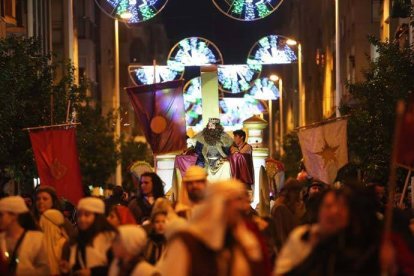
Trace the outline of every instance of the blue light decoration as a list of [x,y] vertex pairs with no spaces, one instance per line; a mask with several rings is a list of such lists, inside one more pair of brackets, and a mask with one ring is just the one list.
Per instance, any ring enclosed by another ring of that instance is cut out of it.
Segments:
[[156,66],[154,70],[154,66],[140,66],[132,65],[128,67],[129,74],[131,79],[135,85],[146,85],[154,83],[154,72],[155,70],[155,83],[158,83],[170,81],[177,80],[182,78],[184,72],[184,68],[180,66],[179,67],[163,66]]
[[187,82],[184,87],[184,93],[183,95],[184,99],[185,111],[186,123],[187,129],[191,128],[195,131],[201,131],[204,127],[202,121],[202,105],[201,82],[201,77],[196,77]]
[[253,87],[250,89],[249,93],[253,98],[261,100],[277,100],[280,96],[279,90],[278,89],[274,83],[274,82],[267,78],[260,78],[255,81]]
[[164,8],[168,1],[169,0],[94,0],[110,17],[115,17],[130,24],[135,24],[143,22],[151,19],[157,15]]
[[[243,97],[223,97],[219,100],[220,116],[221,123],[226,131],[241,129],[243,126],[243,121],[255,114],[261,114],[267,109],[262,102],[251,95],[247,93],[244,93]],[[186,116],[186,121],[187,129],[191,128],[196,132],[201,131],[205,126],[202,121],[202,105],[201,82],[201,78],[197,77],[190,80],[184,87],[184,100]]]
[[262,66],[260,65],[255,66],[243,65],[219,65],[217,69],[218,73],[218,77],[219,87],[223,92],[234,93],[240,93],[249,90],[253,83],[253,81],[257,79],[261,72]]
[[223,13],[230,18],[242,21],[253,21],[262,19],[268,16],[274,12],[281,4],[284,0],[212,0],[215,6]]
[[266,64],[289,64],[297,62],[297,55],[292,47],[288,45],[289,39],[285,37],[276,35],[270,35],[260,39],[259,41],[254,44],[249,53],[247,61],[247,64],[251,65]]
[[220,110],[220,120],[226,131],[231,131],[243,128],[243,121],[254,115],[261,114],[267,109],[262,102],[247,93],[245,93],[243,97],[239,98],[233,97],[225,97],[219,100]]
[[204,38],[198,37],[190,37],[184,39],[180,41],[175,45],[174,45],[169,54],[167,64],[170,66],[178,67],[179,66],[199,66],[215,64],[222,64],[223,62],[222,56],[218,48],[210,41]]

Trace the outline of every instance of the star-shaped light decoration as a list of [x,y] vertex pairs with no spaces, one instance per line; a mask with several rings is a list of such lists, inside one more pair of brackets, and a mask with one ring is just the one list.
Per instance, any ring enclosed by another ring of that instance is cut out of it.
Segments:
[[334,147],[330,146],[325,139],[325,143],[321,151],[320,152],[316,152],[316,154],[321,156],[324,161],[324,168],[326,168],[326,167],[330,161],[332,161],[336,163],[338,163],[338,161],[336,155],[336,151],[338,150],[339,146],[339,145]]

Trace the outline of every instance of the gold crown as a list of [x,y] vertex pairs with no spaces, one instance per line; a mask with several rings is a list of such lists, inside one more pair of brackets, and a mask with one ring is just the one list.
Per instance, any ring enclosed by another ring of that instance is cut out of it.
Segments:
[[218,118],[209,118],[209,123],[213,123],[216,124],[220,123],[220,119]]

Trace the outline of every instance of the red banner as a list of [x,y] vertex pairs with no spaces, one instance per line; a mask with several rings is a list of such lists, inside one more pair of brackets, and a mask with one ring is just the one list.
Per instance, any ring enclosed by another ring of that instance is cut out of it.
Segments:
[[164,154],[186,149],[186,132],[185,113],[183,95],[183,80],[161,83],[128,88],[127,92],[130,98],[136,114],[147,141],[155,154]]
[[30,131],[30,138],[36,162],[39,175],[41,181],[41,185],[47,185],[55,188],[58,195],[67,199],[76,204],[83,196],[83,192],[78,154],[76,143],[76,128],[61,129],[48,129],[44,130]]
[[406,107],[402,120],[400,130],[399,138],[397,146],[397,164],[414,169],[414,97],[411,97]]

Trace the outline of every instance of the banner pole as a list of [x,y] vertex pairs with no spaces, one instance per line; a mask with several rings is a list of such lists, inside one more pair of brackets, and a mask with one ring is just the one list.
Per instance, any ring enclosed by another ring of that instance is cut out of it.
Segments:
[[70,108],[71,104],[71,100],[68,100],[67,110],[66,117],[66,121],[68,124],[69,120]]
[[404,113],[405,107],[403,100],[397,103],[396,118],[396,123],[394,139],[393,144],[393,149],[391,159],[391,164],[389,180],[388,197],[384,218],[384,232],[386,240],[390,234],[392,225],[393,209],[393,205],[395,193],[396,182],[397,178],[396,173],[397,166],[396,162],[397,158],[397,146],[400,136],[402,121],[402,117]]
[[410,169],[407,174],[405,181],[404,187],[402,193],[399,204],[399,206],[402,206],[403,202],[406,192],[406,190],[407,190],[410,178],[412,172],[411,169]]
[[157,60],[153,59],[153,82],[155,85],[156,81],[156,61]]
[[42,129],[54,128],[59,127],[69,127],[74,126],[82,124],[78,122],[79,123],[72,123],[60,124],[54,125],[42,126],[34,127],[24,128],[21,130],[28,131]]
[[53,93],[51,93],[50,98],[50,113],[51,111],[50,115],[51,125],[55,124],[54,123],[53,119],[54,113],[53,106],[54,104]]

